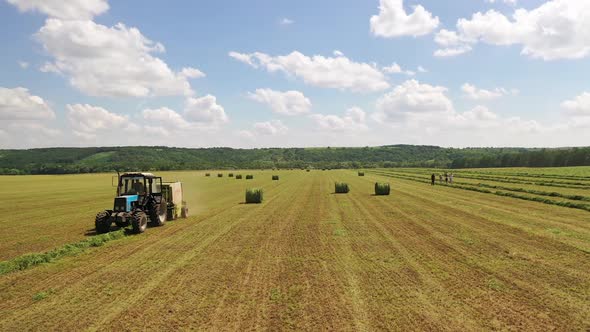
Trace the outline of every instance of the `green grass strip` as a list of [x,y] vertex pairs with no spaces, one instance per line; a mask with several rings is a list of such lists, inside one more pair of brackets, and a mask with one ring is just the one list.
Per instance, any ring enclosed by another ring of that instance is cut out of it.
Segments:
[[[517,179],[505,177],[499,177],[477,176],[467,174],[463,173],[455,173],[455,179],[461,178],[478,180],[499,182],[506,183],[523,184],[555,187],[562,188],[577,189],[586,190],[590,189],[590,186],[587,186],[587,184],[581,183],[567,182],[569,183],[552,181],[546,182],[528,181],[525,179]],[[393,172],[400,173],[409,174],[419,176],[429,176],[430,174],[426,172],[422,173],[418,172],[411,172],[397,170]],[[388,171],[381,171],[385,173]]]
[[94,236],[76,243],[67,244],[63,246],[44,253],[38,253],[26,254],[7,261],[0,262],[0,276],[11,272],[25,270],[41,264],[53,262],[62,258],[76,255],[91,247],[99,247],[107,242],[125,237],[126,236],[125,229],[121,229],[121,230]]
[[[546,204],[578,209],[584,210],[590,212],[590,205],[578,203],[561,201],[556,201],[540,197],[534,197],[512,193],[510,192],[494,191],[477,187],[461,185],[462,184],[455,184],[437,183],[437,185],[442,186],[477,192],[498,195],[498,196],[509,197],[523,200],[539,202]],[[371,171],[374,174],[383,176],[403,179],[423,183],[429,183],[429,181],[424,179],[383,172]]]

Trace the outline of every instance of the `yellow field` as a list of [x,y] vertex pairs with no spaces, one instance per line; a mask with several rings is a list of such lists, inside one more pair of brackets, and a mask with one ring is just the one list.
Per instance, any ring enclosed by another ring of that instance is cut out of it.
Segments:
[[[191,217],[167,223],[163,228],[149,228],[144,234],[125,237],[46,264],[0,275],[0,330],[175,330],[191,328],[201,330],[481,330],[590,330],[590,211],[419,182],[387,176],[391,171],[369,172],[364,178],[351,171],[297,171],[233,172],[256,175],[254,180],[238,180],[226,177],[204,176],[204,172],[159,173],[167,180],[183,180]],[[95,212],[112,206],[111,174],[93,175],[2,177],[4,203],[0,209],[0,260],[8,261],[28,253],[41,252],[93,237]],[[258,205],[243,205],[245,188],[263,187],[265,201]],[[375,181],[391,182],[391,196],[372,196]],[[333,195],[335,180],[349,183],[350,194]],[[586,193],[585,189],[568,188],[564,193]],[[280,174],[280,181],[271,181],[271,174]]]

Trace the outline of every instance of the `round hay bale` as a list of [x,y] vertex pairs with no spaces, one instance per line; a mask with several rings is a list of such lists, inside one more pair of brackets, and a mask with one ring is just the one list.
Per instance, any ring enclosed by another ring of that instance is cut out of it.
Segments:
[[273,181],[278,181],[279,180],[279,176],[277,175],[273,175],[272,178]]
[[239,174],[235,176],[235,179],[242,179],[242,175],[240,174]]
[[375,183],[375,195],[390,195],[390,184],[388,183]]
[[222,173],[218,173],[217,177],[218,175],[218,178],[222,178],[223,176],[223,174]]
[[250,180],[254,178],[254,176],[252,175],[246,175],[246,180]]
[[246,190],[245,199],[247,204],[258,204],[262,202],[263,198],[263,190],[261,189],[255,188],[251,188]]
[[349,192],[350,190],[350,188],[348,184],[347,183],[337,182],[335,184],[335,193],[340,194],[345,194]]

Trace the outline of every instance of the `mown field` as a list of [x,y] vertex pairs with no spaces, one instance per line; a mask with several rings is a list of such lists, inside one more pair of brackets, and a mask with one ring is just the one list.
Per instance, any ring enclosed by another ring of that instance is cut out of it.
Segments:
[[[590,208],[590,167],[551,169],[486,169],[454,170],[455,185],[429,185],[429,175],[442,170],[414,169],[374,169],[359,177],[355,171],[261,171],[233,173],[254,174],[253,180],[216,177],[215,170],[206,178],[203,172],[163,172],[165,179],[183,181],[191,215],[158,228],[149,228],[143,235],[121,236],[110,241],[74,250],[68,245],[96,240],[92,225],[95,213],[112,205],[111,174],[52,176],[2,177],[0,224],[0,331],[41,330],[330,330],[534,330],[588,331],[590,327]],[[61,258],[19,270],[5,268],[28,254],[45,252],[64,247]],[[243,205],[245,188],[264,188],[263,204]],[[391,182],[391,196],[373,196],[374,182]],[[335,180],[350,184],[350,194],[333,194]],[[271,181],[271,174],[280,174],[280,181]]]

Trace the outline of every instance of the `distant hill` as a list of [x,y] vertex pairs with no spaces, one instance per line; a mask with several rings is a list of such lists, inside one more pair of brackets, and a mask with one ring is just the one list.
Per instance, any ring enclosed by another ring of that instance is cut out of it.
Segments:
[[0,150],[0,174],[57,174],[144,170],[148,171],[165,170],[213,169],[305,168],[361,168],[384,167],[428,167],[451,168],[490,167],[517,167],[590,166],[590,147],[580,148],[540,149],[512,148],[472,148],[458,149],[433,146],[393,145],[389,146],[354,148],[347,147],[331,148],[282,148],[248,149],[213,148],[133,147],[50,148],[22,150]]

